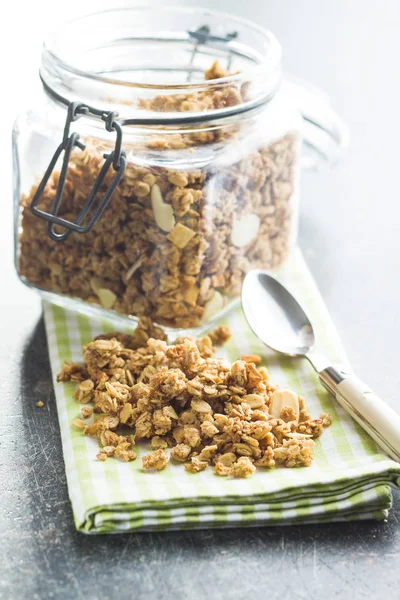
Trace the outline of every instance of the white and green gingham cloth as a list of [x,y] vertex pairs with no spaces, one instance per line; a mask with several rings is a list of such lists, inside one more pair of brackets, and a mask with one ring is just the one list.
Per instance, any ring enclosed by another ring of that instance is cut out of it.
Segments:
[[[331,412],[334,422],[316,442],[314,464],[308,468],[259,470],[249,479],[229,479],[215,476],[211,467],[197,474],[188,473],[181,465],[169,464],[163,472],[144,472],[140,457],[150,449],[141,445],[134,449],[139,459],[129,463],[113,460],[102,462],[95,459],[98,451],[97,441],[85,436],[71,425],[72,419],[80,416],[80,406],[73,398],[75,385],[56,383],[56,376],[66,361],[82,362],[82,346],[96,336],[120,328],[115,323],[96,320],[45,302],[44,311],[69,493],[77,529],[86,533],[110,533],[145,530],[274,525],[375,518],[386,518],[391,504],[390,486],[400,486],[400,465],[387,457],[372,440],[333,399],[321,385],[317,376],[306,359],[293,359],[279,356],[262,345],[251,332],[239,307],[222,320],[232,329],[233,338],[218,352],[233,361],[244,354],[260,354],[274,381],[303,395],[313,417],[318,417],[321,412]],[[309,314],[316,330],[319,348],[334,363],[346,364],[346,359],[331,319],[302,257],[298,250],[279,274]]]

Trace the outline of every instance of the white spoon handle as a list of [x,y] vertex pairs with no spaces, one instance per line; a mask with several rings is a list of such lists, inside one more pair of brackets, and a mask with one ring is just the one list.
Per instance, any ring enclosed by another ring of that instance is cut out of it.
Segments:
[[343,373],[332,367],[319,372],[321,380],[328,389],[335,394],[337,400],[341,405],[369,434],[384,451],[396,461],[400,463],[400,415],[374,393],[370,388],[354,375]]

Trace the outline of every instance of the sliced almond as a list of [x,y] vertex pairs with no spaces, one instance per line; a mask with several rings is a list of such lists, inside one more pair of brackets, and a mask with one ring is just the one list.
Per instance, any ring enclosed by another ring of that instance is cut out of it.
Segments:
[[163,231],[168,232],[172,231],[175,225],[175,219],[172,206],[164,202],[159,186],[155,184],[151,189],[151,200],[154,218],[156,223]]
[[239,248],[247,245],[255,239],[259,232],[260,226],[260,218],[255,213],[246,214],[242,219],[235,219],[231,233],[231,241],[234,246]]
[[242,401],[246,403],[250,406],[251,409],[256,409],[262,407],[264,404],[264,399],[261,395],[257,394],[249,394],[242,397]]
[[179,419],[178,415],[172,406],[168,406],[164,407],[164,412],[172,419],[177,420]]
[[117,298],[115,294],[110,290],[104,286],[105,282],[102,278],[98,277],[93,277],[90,281],[91,286],[93,290],[97,296],[103,308],[108,309],[112,308]]
[[205,309],[203,315],[203,321],[207,321],[217,314],[224,307],[224,303],[223,296],[216,290],[213,295],[209,301],[205,305]]
[[96,292],[101,304],[103,308],[107,309],[111,309],[115,303],[117,297],[114,292],[106,288],[99,288]]
[[142,265],[143,259],[142,257],[139,257],[137,261],[129,268],[124,277],[124,282],[127,283],[132,276],[136,271]]
[[132,406],[130,403],[126,403],[123,407],[119,415],[120,422],[124,424],[128,421],[132,413]]
[[278,389],[272,394],[270,407],[269,410],[273,418],[280,418],[281,413],[282,409],[288,407],[292,408],[296,416],[296,420],[298,420],[300,411],[299,407],[299,403],[298,396],[293,392],[289,390],[282,389]]
[[199,294],[199,288],[193,283],[186,283],[183,285],[183,289],[182,291],[184,300],[191,306],[196,306],[197,301]]
[[91,278],[90,283],[91,287],[96,294],[97,294],[98,289],[103,288],[105,287],[105,283],[103,279],[99,277],[96,276]]

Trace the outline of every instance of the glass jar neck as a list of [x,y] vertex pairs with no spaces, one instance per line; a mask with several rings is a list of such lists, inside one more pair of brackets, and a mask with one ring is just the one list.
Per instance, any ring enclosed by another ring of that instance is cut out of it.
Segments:
[[67,104],[72,101],[78,101],[104,112],[117,111],[121,118],[154,123],[154,119],[163,119],[166,123],[206,121],[227,117],[253,110],[269,100],[278,88],[281,76],[281,47],[272,34],[252,23],[223,14],[201,9],[168,8],[164,9],[129,8],[101,12],[69,22],[49,36],[44,45],[40,73],[46,91],[56,99]]

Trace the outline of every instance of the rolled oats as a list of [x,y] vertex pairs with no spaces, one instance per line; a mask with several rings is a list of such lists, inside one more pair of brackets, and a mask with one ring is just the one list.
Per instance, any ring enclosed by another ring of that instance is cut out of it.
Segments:
[[196,399],[191,401],[191,408],[196,412],[205,414],[210,413],[212,413],[212,408],[210,404],[204,400],[198,399]]
[[[174,461],[185,464],[186,471],[197,473],[214,464],[216,476],[247,477],[259,468],[310,466],[312,459],[314,441],[332,421],[329,414],[313,420],[306,410],[303,398],[286,389],[281,390],[270,379],[265,367],[256,367],[254,363],[238,360],[232,364],[214,356],[213,340],[227,341],[231,335],[227,327],[220,327],[201,339],[183,337],[168,345],[163,331],[143,318],[133,335],[115,333],[100,337],[83,347],[85,366],[67,364],[58,378],[59,381],[73,381],[77,383],[76,400],[91,405],[82,407],[81,414],[85,418],[95,414],[95,421],[90,425],[77,418],[71,423],[84,434],[97,438],[101,449],[97,456],[102,461],[112,457],[128,461],[135,460],[136,455],[132,448],[138,442],[148,441],[153,452],[142,457],[143,469],[165,469],[170,456]],[[121,434],[128,428],[135,430],[134,437]],[[149,337],[150,332],[157,337]]]
[[81,410],[81,414],[82,418],[86,419],[91,417],[93,413],[93,409],[90,407],[83,407]]
[[209,463],[205,460],[201,460],[200,458],[196,456],[192,456],[191,458],[191,462],[184,465],[186,470],[193,473],[197,473],[203,470],[207,467]]

